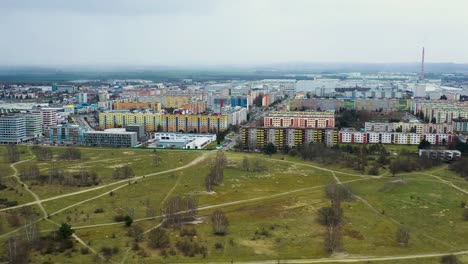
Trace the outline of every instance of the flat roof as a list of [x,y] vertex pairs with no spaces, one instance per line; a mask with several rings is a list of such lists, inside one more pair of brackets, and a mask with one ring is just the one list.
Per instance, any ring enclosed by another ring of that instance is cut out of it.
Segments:
[[83,133],[92,134],[135,134],[136,136],[137,132],[120,131],[119,131],[87,131]]

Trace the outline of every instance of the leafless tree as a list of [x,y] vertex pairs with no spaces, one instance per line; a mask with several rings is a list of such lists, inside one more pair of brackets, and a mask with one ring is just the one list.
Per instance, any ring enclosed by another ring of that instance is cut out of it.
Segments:
[[195,217],[197,213],[198,207],[198,202],[196,198],[192,196],[184,197],[176,196],[170,199],[169,199],[164,203],[160,213],[164,216],[164,226],[180,227],[181,224],[185,221],[192,221]]
[[244,171],[248,171],[250,170],[249,166],[250,166],[248,157],[244,156],[242,163],[242,168]]
[[20,153],[16,145],[14,144],[8,144],[7,146],[7,150],[5,158],[6,161],[12,163],[16,162],[20,160]]
[[227,218],[224,213],[220,210],[217,210],[212,214],[211,219],[212,224],[214,233],[217,235],[225,235],[227,232],[227,227],[229,223],[228,219]]
[[114,179],[126,179],[131,178],[135,176],[135,174],[133,170],[130,166],[126,165],[122,165],[124,166],[116,167],[114,170],[113,175]]
[[399,226],[398,230],[397,231],[397,242],[401,245],[405,247],[408,246],[409,241],[410,237],[410,232],[408,228],[404,226]]

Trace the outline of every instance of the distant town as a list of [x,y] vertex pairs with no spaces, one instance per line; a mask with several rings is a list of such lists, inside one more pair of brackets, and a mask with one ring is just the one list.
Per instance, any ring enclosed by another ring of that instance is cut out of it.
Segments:
[[79,80],[47,85],[0,83],[1,92],[0,143],[7,144],[75,145],[109,147],[169,148],[200,149],[212,146],[211,142],[226,143],[218,146],[241,150],[262,150],[269,142],[279,149],[286,146],[291,148],[310,143],[323,143],[329,146],[340,144],[384,144],[417,145],[424,140],[435,146],[448,146],[456,140],[465,143],[468,130],[468,81],[458,78],[451,74],[441,74],[442,79],[425,79],[424,74],[396,73],[367,73],[352,72],[333,74],[308,74],[306,80],[286,79],[267,79],[251,81],[232,80],[199,82],[187,79],[171,82],[161,82],[145,80]]

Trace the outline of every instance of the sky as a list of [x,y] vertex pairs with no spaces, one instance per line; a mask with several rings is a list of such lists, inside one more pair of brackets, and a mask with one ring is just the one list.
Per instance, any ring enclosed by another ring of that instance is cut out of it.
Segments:
[[241,65],[303,63],[400,63],[420,61],[422,46],[426,48],[426,61],[468,63],[468,0],[164,0],[0,0],[0,66],[25,65],[154,65],[180,66],[195,65]]

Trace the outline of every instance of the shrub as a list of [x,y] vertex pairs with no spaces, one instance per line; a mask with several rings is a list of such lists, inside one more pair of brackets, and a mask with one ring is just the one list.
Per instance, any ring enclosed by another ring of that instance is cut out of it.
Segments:
[[216,249],[222,249],[223,247],[222,243],[218,242],[217,243],[216,242],[214,246],[215,248]]

